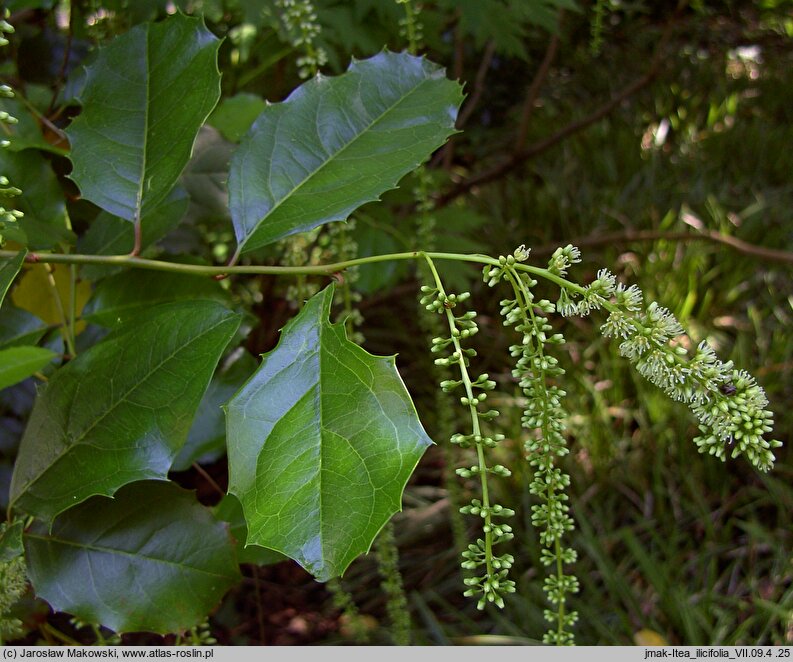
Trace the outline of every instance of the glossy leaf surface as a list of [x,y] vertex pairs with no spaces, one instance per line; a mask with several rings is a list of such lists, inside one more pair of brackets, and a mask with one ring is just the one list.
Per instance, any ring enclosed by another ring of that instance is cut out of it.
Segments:
[[19,382],[31,376],[49,364],[57,354],[45,348],[26,346],[20,346],[0,350],[0,389],[6,388]]
[[185,440],[194,415],[221,354],[239,324],[239,317],[213,301],[193,301],[157,306],[138,314],[133,322],[122,326],[57,371],[37,397],[19,452],[11,487],[12,507],[48,520],[93,495],[110,495],[126,483],[149,478],[163,478]]
[[367,551],[380,529],[400,507],[403,488],[425,450],[432,443],[422,427],[392,357],[374,357],[347,339],[343,326],[328,323],[333,294],[332,285],[310,299],[301,312],[284,327],[278,346],[265,356],[257,372],[227,405],[227,432],[230,474],[228,490],[240,499],[248,526],[247,542],[283,552],[323,581],[341,574],[358,555]]
[[224,524],[218,522],[207,509],[196,502],[194,494],[167,482],[145,481],[129,485],[118,491],[114,498],[96,497],[62,515],[54,523],[50,533],[41,525],[24,536],[30,579],[38,596],[48,601],[54,609],[68,612],[87,622],[98,623],[118,632],[150,631],[164,634],[183,630],[198,625],[239,577],[233,543]]
[[462,100],[460,85],[447,79],[443,69],[420,57],[384,52],[367,60],[353,62],[346,73],[334,78],[318,77],[306,82],[281,103],[269,105],[257,119],[232,158],[229,179],[230,208],[240,253],[332,221],[344,221],[352,211],[394,187],[401,177],[427,159],[453,133],[457,110]]
[[219,98],[219,75],[216,60],[219,42],[198,19],[177,14],[160,23],[145,23],[116,38],[99,53],[94,63],[87,67],[85,86],[79,96],[84,109],[67,132],[72,146],[71,157],[74,167],[71,177],[79,186],[83,197],[116,216],[132,221],[148,214],[166,197],[187,163],[197,133]]

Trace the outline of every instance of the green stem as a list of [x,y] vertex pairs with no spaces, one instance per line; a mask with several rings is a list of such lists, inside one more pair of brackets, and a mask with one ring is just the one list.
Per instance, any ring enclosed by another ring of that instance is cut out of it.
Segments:
[[[389,261],[424,259],[461,261],[499,266],[498,259],[482,254],[473,254],[438,252],[411,251],[370,256],[321,265],[303,266],[271,266],[259,265],[237,266],[219,266],[184,264],[150,259],[127,255],[94,255],[51,253],[30,253],[27,257],[27,262],[53,264],[88,264],[139,268],[158,271],[203,276],[248,275],[320,275],[329,276],[354,266]],[[558,276],[546,269],[524,264],[515,264],[513,268],[537,276],[580,294],[584,293],[586,288]],[[17,251],[0,250],[0,258],[11,258],[17,256]]]
[[[465,355],[458,339],[454,334],[456,330],[454,315],[450,309],[446,308],[445,312],[455,352],[458,357],[457,361],[469,405],[468,406],[472,423],[472,433],[475,439],[480,439],[476,444],[477,455],[481,488],[483,510],[486,514],[484,519],[486,572],[488,579],[493,576],[492,559],[492,550],[493,542],[489,495],[487,479],[488,469],[484,454],[484,447],[481,441],[482,436],[477,409],[473,403],[476,402],[470,377],[465,362]],[[441,279],[429,254],[424,254],[440,294],[446,296]]]
[[[529,293],[524,283],[517,273],[511,272],[509,278],[520,307],[523,311],[524,322],[529,322],[535,329],[539,327]],[[556,572],[559,585],[562,585],[564,574],[560,536],[555,536],[554,543],[554,551],[556,558]],[[565,603],[563,599],[557,603],[557,632],[560,637],[564,632]],[[543,391],[542,401],[546,408],[550,398],[547,391],[546,371],[541,367],[538,381]],[[537,356],[540,360],[540,366],[543,366],[544,356],[543,343],[536,339],[535,344]],[[545,439],[549,439],[548,416],[544,411],[541,433]],[[553,488],[549,487],[546,496],[546,503],[553,503],[555,495]],[[553,468],[554,463],[552,462],[548,471]]]
[[417,53],[418,49],[415,26],[415,16],[411,0],[406,1],[408,2],[404,2],[405,14],[405,21],[408,45],[408,52],[414,55]]

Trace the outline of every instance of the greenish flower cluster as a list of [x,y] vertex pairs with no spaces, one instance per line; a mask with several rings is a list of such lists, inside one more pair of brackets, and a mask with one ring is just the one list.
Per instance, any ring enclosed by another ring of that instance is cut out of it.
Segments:
[[400,36],[406,39],[408,43],[408,51],[414,54],[418,52],[419,46],[423,40],[423,25],[419,19],[419,15],[422,9],[421,5],[413,2],[413,0],[396,0],[397,4],[404,5],[405,16],[399,22],[400,32]]
[[[653,301],[645,307],[642,293],[636,285],[626,287],[605,269],[599,272],[595,281],[584,288],[563,287],[557,307],[563,315],[587,315],[593,310],[604,308],[610,313],[601,330],[605,337],[619,339],[619,353],[629,360],[644,377],[663,390],[673,399],[687,404],[698,420],[701,434],[693,440],[700,451],[725,460],[728,452],[733,459],[743,454],[758,470],[767,471],[772,467],[775,459],[772,451],[782,445],[780,441],[764,439],[764,435],[772,431],[774,414],[767,410],[768,400],[763,390],[748,372],[736,369],[731,361],[722,362],[704,340],[692,353],[688,350],[683,328],[670,311]],[[550,264],[561,265],[560,276],[578,255],[577,249],[569,246],[554,254]]]
[[[17,225],[17,221],[23,216],[23,212],[15,209],[10,209],[0,206],[0,243],[2,243],[4,231]],[[21,190],[13,186],[5,175],[0,175],[0,195],[7,197],[13,197],[21,194]],[[0,22],[0,46],[6,46],[9,42],[4,35],[13,33],[15,28],[2,18]],[[0,111],[0,123],[8,125],[17,124],[18,119],[5,111]],[[14,98],[14,92],[8,85],[2,84],[0,88],[0,98]],[[10,144],[8,140],[0,140],[0,147],[7,148]],[[8,17],[8,9],[4,14]]]
[[528,259],[528,252],[522,245],[512,255],[499,257],[499,266],[485,266],[483,273],[485,282],[491,287],[505,280],[512,286],[514,296],[500,301],[504,325],[513,327],[521,337],[521,342],[510,347],[511,356],[516,359],[513,375],[528,401],[521,420],[523,427],[534,432],[524,445],[527,459],[534,469],[530,491],[539,502],[532,507],[532,524],[540,530],[540,540],[543,546],[541,562],[552,569],[544,582],[544,590],[553,608],[544,610],[545,618],[553,625],[543,637],[545,644],[568,645],[573,643],[572,627],[578,619],[577,613],[566,609],[567,595],[579,591],[577,577],[564,573],[564,566],[576,562],[576,551],[562,544],[563,536],[574,528],[565,492],[570,483],[570,477],[557,466],[557,461],[568,453],[564,432],[567,414],[561,402],[566,393],[553,382],[565,373],[557,359],[546,352],[546,347],[564,344],[564,336],[554,332],[545,315],[555,310],[554,304],[544,299],[535,301],[532,289],[538,283],[527,274],[518,272],[515,265]]
[[391,625],[391,634],[394,645],[405,646],[410,645],[411,621],[407,598],[405,594],[401,575],[399,569],[399,554],[394,533],[393,522],[388,522],[376,540],[376,550],[378,558],[378,571],[382,579],[381,586],[387,598],[386,609]]
[[450,335],[434,337],[432,341],[432,352],[448,354],[435,360],[435,364],[442,367],[458,367],[460,379],[444,379],[440,385],[443,391],[449,393],[462,389],[460,403],[467,409],[471,419],[471,430],[467,434],[455,433],[450,442],[464,449],[476,449],[477,463],[469,467],[457,469],[457,474],[463,478],[479,478],[481,490],[481,499],[474,499],[460,510],[461,514],[478,516],[482,521],[483,536],[463,552],[462,568],[479,573],[465,579],[467,597],[478,597],[477,607],[482,610],[489,602],[503,608],[503,595],[515,592],[515,583],[508,578],[508,572],[515,560],[511,554],[494,555],[493,547],[513,538],[512,528],[507,524],[496,521],[514,516],[514,511],[501,505],[490,503],[487,480],[489,475],[510,476],[510,471],[502,465],[487,466],[484,449],[495,447],[505,437],[499,434],[487,435],[483,429],[483,423],[491,421],[498,416],[498,411],[484,408],[488,392],[493,390],[496,384],[485,372],[472,380],[469,373],[470,359],[477,355],[473,348],[463,348],[462,343],[477,334],[478,327],[475,321],[476,312],[470,311],[457,315],[453,310],[471,295],[466,292],[458,295],[446,293],[433,263],[427,258],[436,283],[435,287],[425,286],[421,288],[422,294],[421,302],[429,311],[446,317]]
[[281,11],[281,16],[291,44],[296,48],[301,49],[304,54],[297,59],[298,73],[300,77],[305,79],[317,74],[319,68],[327,63],[327,54],[323,48],[316,46],[316,39],[321,32],[321,27],[317,20],[317,16],[313,3],[309,0],[276,0],[276,5]]

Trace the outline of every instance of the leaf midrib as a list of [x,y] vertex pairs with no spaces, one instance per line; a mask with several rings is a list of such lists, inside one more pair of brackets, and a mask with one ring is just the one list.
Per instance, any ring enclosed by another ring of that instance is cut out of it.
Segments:
[[150,29],[148,25],[146,26],[145,55],[145,93],[144,116],[144,123],[141,166],[138,187],[136,194],[136,204],[134,222],[135,225],[139,225],[141,220],[143,192],[146,171],[147,149],[149,125],[150,87],[150,80],[151,76],[149,71],[150,59],[149,49],[150,45]]
[[[312,171],[291,190],[278,201],[256,224],[253,230],[247,233],[240,245],[240,250],[246,245],[248,241],[256,232],[267,218],[271,217],[279,208],[289,200],[308,182],[312,179],[324,168],[368,132],[377,124],[383,120],[385,116],[392,112],[429,80],[425,78],[409,91],[390,106],[374,120],[367,125],[350,140],[334,153],[318,167]],[[244,189],[244,179],[240,187]],[[272,140],[277,140],[275,135]]]
[[193,571],[215,577],[228,579],[230,576],[210,571],[185,564],[181,564],[171,560],[156,557],[98,545],[78,542],[52,536],[44,536],[31,533],[25,533],[25,538],[31,538],[45,542],[50,542],[106,554],[124,556],[172,566]]

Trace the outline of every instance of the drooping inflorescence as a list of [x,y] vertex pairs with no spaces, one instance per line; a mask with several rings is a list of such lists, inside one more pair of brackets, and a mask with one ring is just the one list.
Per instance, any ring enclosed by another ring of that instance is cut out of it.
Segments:
[[431,312],[446,316],[450,336],[435,337],[432,341],[432,352],[448,354],[435,360],[435,365],[459,369],[460,379],[444,379],[440,385],[444,392],[450,393],[462,389],[460,402],[468,411],[471,421],[470,432],[453,434],[450,442],[464,449],[476,450],[477,463],[469,467],[457,469],[457,474],[463,478],[480,478],[481,499],[475,499],[459,510],[462,514],[481,517],[483,535],[463,553],[462,568],[479,573],[463,580],[467,587],[465,596],[478,598],[477,607],[482,610],[488,602],[503,608],[505,594],[515,592],[515,583],[506,577],[515,560],[511,554],[495,555],[492,548],[513,538],[512,528],[499,520],[513,516],[515,511],[498,504],[491,503],[487,480],[489,475],[510,476],[510,471],[500,464],[488,466],[484,451],[494,447],[505,437],[500,434],[487,434],[484,427],[499,415],[497,410],[484,408],[488,393],[497,386],[485,372],[472,380],[469,373],[470,359],[477,355],[471,347],[463,348],[463,342],[473,337],[478,331],[474,310],[457,315],[453,309],[470,297],[469,293],[447,294],[432,261],[426,258],[435,279],[435,286],[423,286],[421,303]]
[[[577,559],[576,551],[562,544],[563,536],[574,528],[565,492],[570,482],[570,477],[557,466],[559,459],[568,453],[564,432],[567,413],[562,404],[565,393],[554,381],[565,373],[556,358],[548,354],[547,348],[563,344],[564,336],[553,332],[546,315],[555,311],[555,305],[546,299],[535,301],[532,288],[538,283],[527,274],[518,272],[514,265],[527,260],[529,252],[522,245],[512,255],[499,257],[499,266],[486,266],[483,271],[485,281],[491,288],[504,280],[512,286],[513,297],[500,301],[504,326],[512,326],[522,339],[510,347],[511,356],[516,359],[513,374],[527,402],[521,421],[523,427],[533,432],[523,445],[527,459],[535,471],[529,490],[539,502],[532,507],[532,523],[540,532],[540,541],[543,546],[541,562],[552,569],[544,582],[544,590],[553,608],[545,610],[545,617],[552,625],[544,636],[544,643],[566,645],[573,643],[572,627],[578,618],[577,612],[567,609],[567,595],[578,591],[579,585],[576,577],[565,572],[564,567]],[[575,256],[567,255],[557,265],[561,269]]]
[[317,20],[317,16],[313,3],[309,0],[276,0],[276,6],[282,11],[281,16],[291,44],[302,51],[303,55],[297,59],[298,73],[301,78],[306,79],[317,74],[320,68],[327,63],[327,54],[323,48],[316,45],[316,40],[321,32],[321,27]]
[[[626,287],[604,268],[592,283],[584,288],[563,287],[556,308],[562,315],[587,315],[593,310],[604,308],[610,314],[601,329],[604,336],[620,340],[619,353],[629,360],[644,377],[663,390],[672,399],[686,403],[698,420],[701,435],[693,439],[700,451],[725,460],[728,452],[733,459],[743,454],[759,470],[768,471],[774,464],[773,450],[783,445],[778,440],[765,440],[764,435],[772,431],[773,414],[767,410],[768,400],[763,390],[748,372],[736,369],[731,361],[722,362],[705,340],[692,353],[688,350],[683,328],[670,311],[653,301],[645,307],[642,293],[636,285]],[[569,246],[558,250],[551,259],[549,270],[560,276],[578,254],[577,249]]]

